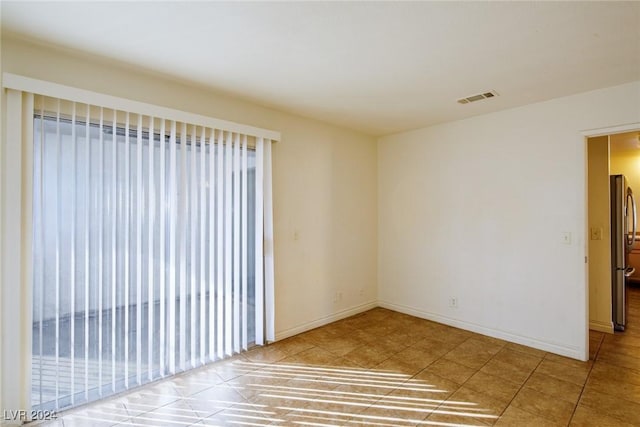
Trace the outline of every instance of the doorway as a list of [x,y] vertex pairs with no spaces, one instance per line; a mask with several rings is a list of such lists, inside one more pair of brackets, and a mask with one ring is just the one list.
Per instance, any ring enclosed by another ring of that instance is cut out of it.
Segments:
[[[587,138],[588,174],[588,220],[587,224],[588,256],[590,261],[588,265],[589,287],[589,329],[602,332],[613,333],[611,291],[611,232],[609,176],[619,174],[625,175],[631,188],[635,190],[636,195],[640,195],[640,131],[635,130]],[[631,282],[640,284],[640,243],[637,243],[630,255],[629,263],[637,268],[637,272],[632,275]]]

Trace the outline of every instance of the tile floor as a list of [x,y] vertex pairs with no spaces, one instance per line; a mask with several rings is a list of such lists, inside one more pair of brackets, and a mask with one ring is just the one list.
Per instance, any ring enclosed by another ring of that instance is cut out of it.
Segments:
[[630,291],[629,327],[625,333],[612,335],[595,332],[590,333],[590,362],[581,362],[379,308],[188,373],[140,388],[124,395],[66,412],[48,426],[110,426],[114,425],[153,426],[229,426],[233,425],[372,426],[474,425],[521,426],[623,426],[640,425],[640,288]]

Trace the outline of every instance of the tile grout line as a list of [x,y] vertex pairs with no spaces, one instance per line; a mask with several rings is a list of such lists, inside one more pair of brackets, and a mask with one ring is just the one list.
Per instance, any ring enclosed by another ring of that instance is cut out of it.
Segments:
[[[366,412],[367,410],[375,405],[383,399],[388,396],[394,391],[398,389],[398,386],[394,389],[389,391],[389,392],[378,398],[360,412],[360,414]],[[400,351],[392,354],[387,357],[383,360],[379,362],[376,366],[392,358],[396,354],[400,352]],[[402,382],[402,385],[406,384],[409,380],[413,378],[413,376],[406,379]],[[374,368],[360,367],[369,371]],[[407,348],[412,347],[407,345],[403,350]],[[361,331],[363,330],[359,328],[354,328]],[[368,343],[364,343],[363,346],[370,344]],[[350,417],[351,420],[354,417]],[[352,362],[357,363],[358,362]],[[391,334],[386,334],[389,335]]]
[[590,377],[593,369],[595,365],[602,345],[604,341],[604,334],[600,340],[595,355],[594,353],[593,362],[586,377],[585,376],[585,381],[582,387],[579,395],[573,410],[571,416],[567,425],[570,425],[574,417],[581,400],[583,394]]
[[[496,423],[500,418],[506,409],[511,405],[511,403],[515,398],[526,382],[535,370],[540,363],[545,359],[543,357],[538,364],[527,377],[527,378],[523,383],[518,389],[512,398],[498,417],[492,424],[492,425]],[[470,379],[490,362],[492,361],[499,352],[506,348],[507,343],[504,344],[500,350],[493,355],[479,368],[460,385],[459,389],[467,383]],[[516,349],[512,351],[517,351]],[[472,337],[468,338],[471,339]],[[489,375],[491,374],[486,374]]]
[[[506,342],[502,346],[500,350],[493,355],[477,369],[475,369],[475,372],[471,375],[452,392],[451,395],[455,394],[458,390],[464,386],[469,380],[485,366],[491,361],[492,361],[497,354],[504,349],[505,349],[508,343]],[[421,373],[428,369],[428,367],[439,361],[456,348],[475,337],[472,335],[462,341],[458,344],[452,349],[448,351],[441,356],[436,359],[420,371],[411,377],[408,381],[414,378]],[[449,397],[443,401],[425,418],[425,420],[434,413],[441,407],[445,404]],[[524,383],[518,390],[507,406],[508,407],[517,394],[524,385]],[[432,374],[436,376],[446,380],[451,381],[434,373]],[[449,360],[455,363],[458,363],[454,360]],[[537,364],[535,369],[531,372],[534,372],[537,368]],[[462,365],[468,368],[473,369],[465,365]],[[517,350],[513,350],[521,353],[523,353]],[[538,364],[538,365],[542,362],[543,358]],[[528,379],[531,374],[526,378]],[[501,412],[500,416],[503,414]]]
[[[507,405],[497,418],[494,423],[498,421],[504,412],[511,404],[517,395],[545,358],[544,355],[538,363],[532,370],[527,377],[520,386],[514,395],[509,401]],[[476,373],[480,372],[482,368],[492,361],[499,352],[506,348],[508,342],[503,345],[501,349],[493,355],[481,366],[461,384],[458,387],[452,394],[452,395],[466,384]],[[428,368],[432,364],[443,358],[448,352],[437,359],[417,374],[414,377]],[[445,399],[434,411],[434,412],[447,402]],[[474,336],[470,336],[459,344],[460,345],[472,338]],[[520,353],[527,354],[526,352],[522,352],[518,350],[512,349],[510,350]],[[532,415],[529,411],[522,410]],[[497,377],[499,378],[504,380],[502,377]],[[545,356],[547,354],[545,351]],[[433,375],[440,376],[435,374]],[[454,349],[449,351],[453,351]]]
[[[470,336],[462,341],[452,349],[448,351],[432,362],[424,368],[410,378],[408,381],[414,378],[421,373],[428,369],[428,367],[434,364],[443,358],[452,351],[459,346],[466,342],[474,336]],[[468,380],[472,375],[461,384],[459,384],[457,388],[445,399],[440,403],[438,405],[432,412],[423,419],[423,421],[427,419],[436,412],[439,408],[443,406],[450,396],[457,392]],[[483,364],[481,368],[479,368],[476,372],[489,362],[493,357],[493,355],[488,361]],[[434,373],[433,375],[448,380],[448,379],[442,377]]]
[[[496,422],[500,419],[504,413],[511,405],[517,396],[524,387],[533,374],[534,374],[542,362],[545,360],[547,354],[545,351],[545,356],[543,356],[537,364],[532,370],[520,386],[505,408],[500,415],[500,416]],[[517,408],[534,416],[540,416],[536,414],[533,414],[525,409]],[[554,421],[553,419],[548,421]],[[546,418],[542,417],[543,418],[546,420]]]
[[[359,369],[367,370],[368,372],[371,368],[365,367],[351,360],[344,357],[344,355],[340,355],[331,350],[325,348],[316,344],[314,344],[312,348],[316,348],[325,351],[338,358],[344,359],[349,361],[359,366]],[[389,392],[373,401],[370,405],[364,408],[361,412],[365,412],[367,410],[394,391],[395,390],[390,390]],[[369,345],[369,342],[362,342],[362,345],[355,348],[357,349]],[[360,331],[365,332],[360,328],[349,327],[355,331]],[[391,355],[379,363],[382,363],[392,357]],[[284,417],[291,413],[296,411],[290,411],[285,413]],[[347,422],[354,417],[349,416]],[[271,362],[272,364],[276,362]],[[336,336],[337,339],[339,336]]]
[[[393,391],[397,390],[403,385],[404,385],[413,379],[418,375],[425,370],[434,363],[443,357],[449,352],[446,352],[441,356],[437,358],[415,374],[407,378],[403,381],[401,386],[389,391],[389,392],[377,399],[366,408],[361,412],[363,412],[375,405],[386,397],[390,395]],[[387,360],[391,359],[394,355],[400,352],[400,350],[378,363],[380,364],[383,363]],[[442,404],[441,402],[434,410],[434,411],[438,409]],[[471,336],[460,343],[459,345],[471,338]],[[402,349],[404,350],[411,347],[413,345],[410,345]],[[433,411],[423,419],[424,420],[430,416],[433,412]],[[373,368],[366,368],[362,368],[369,370]]]
[[[441,359],[453,349],[451,349],[430,363],[422,369],[415,374],[406,379],[402,383],[402,385],[406,384],[434,363]],[[396,387],[395,389],[391,390],[387,393],[377,399],[362,411],[363,412],[372,407],[395,391],[401,387]],[[411,345],[405,347],[401,350],[388,356],[388,357],[378,363],[378,365],[390,359],[399,352],[411,347],[413,346]],[[473,336],[470,336],[456,346],[460,345],[465,342]],[[360,368],[369,370],[374,368],[363,367],[360,364]],[[441,402],[434,410],[434,411],[438,409],[444,402]],[[433,412],[426,416],[423,420],[427,419]],[[368,343],[364,343],[363,346],[369,345]],[[362,330],[358,328],[354,329]],[[425,337],[421,338],[425,340]],[[339,357],[344,357],[342,356],[336,356]],[[332,351],[331,353],[335,355]]]

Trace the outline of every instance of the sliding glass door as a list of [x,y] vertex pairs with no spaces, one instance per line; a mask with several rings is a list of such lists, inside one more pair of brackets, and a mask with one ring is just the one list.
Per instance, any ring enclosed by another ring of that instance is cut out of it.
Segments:
[[263,328],[262,300],[262,280],[256,281],[256,270],[262,277],[261,250],[262,229],[257,208],[256,150],[245,135],[195,125],[36,96],[34,121],[33,164],[33,273],[32,406],[36,409],[59,409],[83,403],[216,360],[247,349],[256,339],[256,330]]

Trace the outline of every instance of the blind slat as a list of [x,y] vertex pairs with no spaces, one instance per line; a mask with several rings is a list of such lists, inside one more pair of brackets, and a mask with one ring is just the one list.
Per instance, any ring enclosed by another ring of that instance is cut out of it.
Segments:
[[233,147],[233,211],[235,214],[233,217],[233,303],[233,351],[237,353],[240,352],[240,220],[239,216],[240,210],[240,139],[240,135],[236,134]]
[[175,323],[176,309],[175,305],[176,293],[176,266],[177,262],[176,255],[176,219],[177,213],[176,200],[177,196],[176,173],[176,123],[172,121],[170,124],[170,139],[169,150],[170,154],[169,165],[169,185],[170,189],[169,200],[169,258],[168,263],[169,277],[168,286],[169,310],[167,315],[168,331],[168,345],[169,361],[168,372],[175,375],[176,369],[176,338]]
[[121,206],[123,219],[122,221],[124,230],[122,236],[123,246],[122,257],[124,268],[123,275],[124,293],[124,329],[122,332],[124,339],[124,352],[123,375],[125,388],[129,387],[129,337],[130,325],[129,323],[130,307],[130,213],[131,195],[129,190],[130,186],[130,113],[126,112],[124,159],[124,183],[121,188],[122,200]]
[[111,251],[111,359],[112,363],[111,370],[112,375],[111,386],[112,392],[116,393],[116,348],[117,288],[117,214],[117,169],[118,165],[117,160],[117,134],[116,130],[117,116],[117,111],[114,110],[112,120],[112,155],[111,163],[112,171],[110,208],[111,226],[111,243],[110,247]]
[[[55,234],[55,337],[55,359],[56,369],[55,392],[55,404],[59,407],[60,389],[60,373],[59,369],[60,347],[60,278],[61,273],[60,268],[60,234],[61,202],[58,198],[56,209]],[[60,100],[57,100],[56,119],[56,161],[57,172],[56,176],[57,194],[61,194],[62,190],[61,185],[61,175],[62,171],[61,160],[62,152],[60,126]]]
[[[45,148],[44,140],[45,134],[44,121],[40,120],[39,149],[37,156],[38,164],[37,169],[39,190],[33,193],[38,195],[38,205],[34,207],[40,220],[39,229],[33,231],[37,233],[39,247],[36,248],[36,253],[41,254],[39,258],[42,265],[39,274],[33,274],[38,282],[34,284],[38,290],[40,301],[40,309],[38,314],[39,322],[38,344],[39,354],[39,370],[41,373],[43,369],[44,333],[43,325],[44,321],[44,303],[45,295],[44,291],[45,273],[46,265],[44,255],[44,249],[46,245],[45,239],[44,220],[44,195],[45,189],[44,170]],[[38,400],[39,404],[43,404],[43,390],[42,375],[38,380]],[[43,102],[40,111],[41,117],[43,116],[44,108]]]
[[242,258],[241,262],[242,270],[241,278],[242,282],[242,346],[243,350],[248,350],[248,250],[248,188],[248,160],[247,156],[248,152],[246,135],[242,137],[242,167],[241,180],[242,184],[241,193],[241,218]]
[[225,244],[224,251],[224,281],[225,285],[224,289],[225,313],[225,355],[231,355],[232,353],[232,288],[232,241],[231,237],[232,233],[232,188],[231,184],[232,178],[232,140],[233,136],[227,132],[224,147],[224,155],[225,159],[224,166],[225,173],[224,182],[225,182],[224,191],[225,196],[224,201],[224,240]]
[[142,156],[143,141],[142,140],[142,115],[138,115],[137,125],[136,156],[136,191],[135,195],[136,205],[136,311],[136,380],[138,385],[142,384],[142,287],[142,227],[143,211],[142,213],[143,201]]
[[165,119],[160,119],[159,154],[160,163],[159,168],[160,177],[159,182],[159,249],[158,251],[160,268],[159,273],[159,369],[160,377],[164,377],[166,370],[166,361],[165,357],[166,351],[166,315],[165,311],[166,301],[166,257],[167,253],[166,246],[166,211],[165,207],[166,203],[166,164],[165,123]]
[[[77,208],[76,197],[76,191],[71,191],[70,216],[70,222],[73,229],[69,241],[70,246],[68,260],[70,264],[69,268],[70,310],[70,333],[69,331],[70,340],[69,344],[70,348],[70,390],[71,404],[73,405],[75,401],[75,314],[76,267],[75,263],[76,257],[75,237],[77,229],[76,212]],[[72,171],[74,180],[78,180],[77,167],[76,110],[76,104],[75,101],[72,105],[71,151]]]
[[[90,189],[92,188],[91,163],[91,157],[92,147],[90,133],[89,120],[85,120],[85,143],[86,157],[84,163],[85,178],[88,183],[85,189],[85,202],[84,235],[84,290],[85,294],[84,329],[84,389],[85,400],[89,399],[89,325],[90,307],[89,303],[90,297],[90,289],[89,285],[90,279],[90,258],[89,254],[90,248],[90,204],[91,196]],[[90,105],[86,104],[86,117],[90,117]]]
[[207,232],[206,229],[206,176],[205,164],[206,154],[205,145],[206,129],[202,126],[200,130],[199,157],[199,172],[200,172],[198,185],[200,190],[199,195],[199,231],[198,235],[199,251],[199,261],[200,307],[199,331],[200,347],[200,365],[206,364],[206,353],[207,349],[206,342],[206,298],[207,284],[205,272],[206,272],[206,249],[205,245]]
[[215,273],[216,260],[215,253],[215,235],[216,227],[215,190],[216,186],[215,173],[215,152],[214,148],[215,130],[211,128],[210,133],[210,142],[208,146],[209,158],[208,183],[208,195],[209,199],[208,212],[208,234],[209,238],[208,245],[208,282],[209,302],[208,306],[209,312],[209,360],[216,360],[215,346],[216,340],[216,327],[215,323],[217,311],[215,305],[215,283],[216,278]]
[[186,312],[187,308],[186,303],[188,299],[186,283],[186,258],[187,218],[188,208],[187,204],[188,196],[187,171],[187,132],[186,123],[182,123],[180,133],[180,177],[179,182],[180,194],[178,215],[179,231],[179,301],[180,312],[179,321],[179,362],[180,371],[186,370]]
[[147,366],[148,380],[150,381],[154,379],[154,354],[157,354],[154,347],[155,315],[155,277],[154,273],[155,263],[154,256],[156,253],[154,244],[155,228],[155,196],[156,192],[154,163],[155,159],[154,154],[155,148],[154,125],[154,118],[149,116],[148,168],[147,215],[147,249],[148,253],[147,266],[148,313],[147,328]]
[[196,270],[197,266],[196,247],[196,230],[198,209],[197,208],[197,196],[198,196],[196,179],[197,175],[196,166],[196,130],[195,126],[191,126],[191,150],[189,170],[190,171],[189,186],[189,193],[190,205],[189,209],[190,217],[189,223],[190,231],[190,258],[191,262],[189,275],[190,289],[190,348],[190,363],[191,367],[196,367],[196,339],[197,325],[196,320],[197,308],[196,281],[197,275]]
[[264,302],[263,269],[263,238],[263,169],[262,164],[264,156],[264,142],[262,138],[258,138],[256,145],[256,173],[255,216],[255,234],[256,238],[255,247],[255,341],[257,345],[264,345],[264,311],[263,306]]
[[[103,304],[104,268],[105,262],[103,249],[105,228],[103,225],[98,232],[98,260],[97,271],[98,293],[98,391],[100,396],[102,396],[103,375]],[[97,175],[99,184],[97,194],[97,224],[104,224],[104,182],[106,178],[104,171],[104,109],[100,107],[99,128],[98,167]]]
[[224,163],[223,142],[223,132],[219,131],[218,134],[216,147],[217,161],[216,170],[217,174],[216,187],[216,208],[217,228],[215,236],[215,241],[217,242],[216,261],[216,287],[217,291],[216,298],[217,324],[217,354],[218,358],[224,358],[224,309],[223,300],[224,288],[223,277],[224,259],[223,255],[224,245],[224,211],[223,207],[224,197],[224,180],[223,167]]

